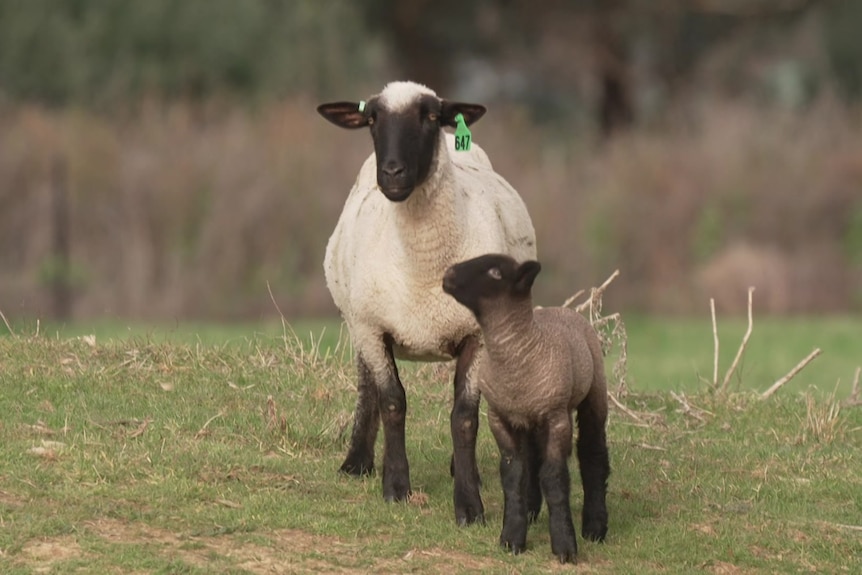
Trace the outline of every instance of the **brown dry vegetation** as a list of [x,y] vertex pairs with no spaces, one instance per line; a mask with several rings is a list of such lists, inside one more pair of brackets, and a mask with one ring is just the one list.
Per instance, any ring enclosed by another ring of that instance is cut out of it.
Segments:
[[[333,313],[320,268],[326,241],[370,142],[366,134],[337,130],[318,117],[309,99],[295,99],[249,111],[218,106],[144,105],[131,115],[110,118],[76,110],[53,111],[27,105],[0,111],[0,307],[9,316],[50,314],[49,285],[52,275],[52,173],[58,165],[66,166],[70,205],[71,268],[75,316],[236,317],[275,313],[265,285],[268,281],[282,310],[290,316]],[[683,112],[661,132],[637,131],[601,145],[539,131],[519,109],[494,108],[474,129],[475,140],[485,147],[498,170],[521,192],[534,218],[546,271],[538,301],[563,301],[573,285],[592,285],[618,267],[623,273],[610,297],[615,308],[683,312],[702,308],[714,296],[720,310],[733,310],[749,285],[757,285],[760,312],[859,310],[862,296],[862,115],[826,98],[799,116],[713,101]]]

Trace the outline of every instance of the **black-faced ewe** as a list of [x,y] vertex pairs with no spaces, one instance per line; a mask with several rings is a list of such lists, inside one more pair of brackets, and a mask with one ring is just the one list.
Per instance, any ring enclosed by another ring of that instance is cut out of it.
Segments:
[[374,446],[381,418],[384,432],[383,495],[387,501],[405,500],[411,491],[405,441],[406,395],[398,374],[395,358],[423,361],[456,360],[453,404],[450,422],[453,441],[454,510],[459,525],[484,520],[475,455],[479,393],[472,381],[472,363],[479,344],[479,329],[471,313],[442,292],[441,284],[444,271],[451,264],[489,251],[505,253],[522,260],[535,257],[535,233],[526,209],[516,191],[493,169],[485,153],[467,137],[444,133],[443,126],[457,127],[461,134],[485,113],[484,106],[443,100],[427,87],[409,82],[394,82],[366,102],[340,102],[320,105],[317,110],[328,120],[342,128],[369,128],[375,152],[364,162],[327,247],[324,265],[327,285],[349,328],[358,367],[358,395],[349,450],[340,470],[353,475],[369,474],[374,468]]
[[608,402],[601,347],[595,330],[583,316],[569,308],[532,308],[531,287],[541,267],[535,260],[519,264],[507,255],[489,254],[451,266],[443,278],[443,289],[476,315],[485,343],[477,355],[477,383],[488,404],[489,425],[501,452],[500,473],[504,494],[504,516],[500,544],[517,554],[525,549],[528,522],[538,517],[544,495],[548,508],[552,552],[563,562],[576,562],[577,546],[569,502],[570,480],[567,462],[572,450],[572,411],[576,409],[578,430],[577,452],[584,493],[582,532],[586,539],[603,541],[607,531],[606,488],[610,470],[605,430]]

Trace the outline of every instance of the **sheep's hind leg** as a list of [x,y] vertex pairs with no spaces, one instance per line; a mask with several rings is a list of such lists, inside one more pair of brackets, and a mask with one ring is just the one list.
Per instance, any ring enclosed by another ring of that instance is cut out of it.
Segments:
[[525,486],[524,490],[526,503],[528,521],[532,523],[536,521],[539,515],[543,501],[539,477],[542,461],[542,446],[536,433],[529,433],[527,440],[523,442],[522,449],[523,453],[522,458],[525,462],[526,467],[525,472]]
[[561,563],[577,562],[577,544],[570,506],[570,477],[567,460],[572,450],[572,425],[571,414],[565,413],[549,419],[543,462],[540,471],[540,482],[548,506],[549,524],[552,551]]
[[606,506],[607,481],[610,473],[610,467],[605,428],[607,411],[606,400],[594,403],[589,396],[578,408],[578,428],[577,451],[584,494],[584,501],[582,519],[582,534],[587,540],[604,541],[608,528],[608,514]]
[[479,420],[479,408],[480,396],[477,390],[469,385],[468,374],[479,344],[477,338],[470,336],[460,345],[456,366],[454,382],[455,393],[450,422],[453,445],[453,453],[450,470],[454,479],[454,489],[453,494],[456,522],[460,525],[467,525],[475,522],[484,523],[484,509],[479,490],[480,480],[476,458],[476,443]]
[[527,514],[524,495],[526,469],[525,462],[521,457],[523,452],[522,443],[526,441],[525,432],[513,428],[495,413],[489,409],[488,422],[500,451],[500,475],[504,496],[504,511],[503,526],[500,537],[500,545],[515,554],[521,554],[526,548],[526,539],[528,527]]
[[399,378],[393,354],[391,337],[387,336],[384,338],[387,363],[387,373],[378,390],[380,415],[383,425],[384,437],[383,482],[383,496],[386,501],[402,501],[407,499],[410,494],[409,466],[406,453],[405,436],[405,425],[407,405],[405,392]]
[[354,412],[354,419],[348,452],[344,461],[340,468],[341,472],[356,476],[366,475],[372,473],[374,469],[374,447],[380,423],[378,389],[372,373],[361,356],[357,354],[358,380],[358,397]]

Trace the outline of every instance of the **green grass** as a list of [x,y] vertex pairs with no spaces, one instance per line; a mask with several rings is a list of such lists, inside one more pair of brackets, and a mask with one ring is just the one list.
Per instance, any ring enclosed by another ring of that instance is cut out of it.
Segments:
[[[230,326],[42,326],[39,338],[16,327],[17,336],[0,338],[0,573],[55,573],[490,572],[537,573],[558,571],[550,552],[545,512],[530,530],[527,554],[512,558],[497,547],[502,508],[495,444],[482,421],[478,452],[488,524],[461,529],[454,526],[449,473],[450,372],[445,365],[401,365],[408,396],[408,449],[415,500],[408,504],[384,504],[378,475],[359,481],[336,474],[345,449],[354,399],[352,362],[337,342],[338,322],[328,322],[326,337],[284,342],[281,324]],[[606,545],[581,542],[581,570],[600,573],[690,573],[858,572],[862,565],[862,406],[836,408],[829,396],[840,377],[839,397],[846,396],[859,354],[850,334],[861,333],[859,320],[757,320],[738,384],[728,395],[712,396],[697,375],[712,377],[712,334],[708,322],[638,318],[628,321],[630,394],[622,399],[638,420],[614,409],[609,426],[612,472],[609,495],[610,531]],[[825,353],[769,401],[761,401],[749,390],[766,388],[816,346]],[[723,370],[735,353],[746,322],[721,321]],[[318,332],[324,324],[312,322],[295,328],[298,333]],[[685,391],[689,412],[667,390]],[[580,508],[580,488],[574,487],[573,508]],[[78,336],[96,333],[96,343]]]

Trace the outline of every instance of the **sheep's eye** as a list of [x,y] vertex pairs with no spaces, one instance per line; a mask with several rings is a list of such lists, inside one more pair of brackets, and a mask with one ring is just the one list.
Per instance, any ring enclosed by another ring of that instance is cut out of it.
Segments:
[[502,279],[502,275],[500,269],[495,267],[491,267],[487,272],[489,276],[496,280],[500,280]]
[[370,116],[367,121],[368,126],[374,125],[375,119],[373,116]]
[[429,121],[434,122],[436,122],[438,119],[438,114],[432,112],[430,113],[429,113],[427,117]]

